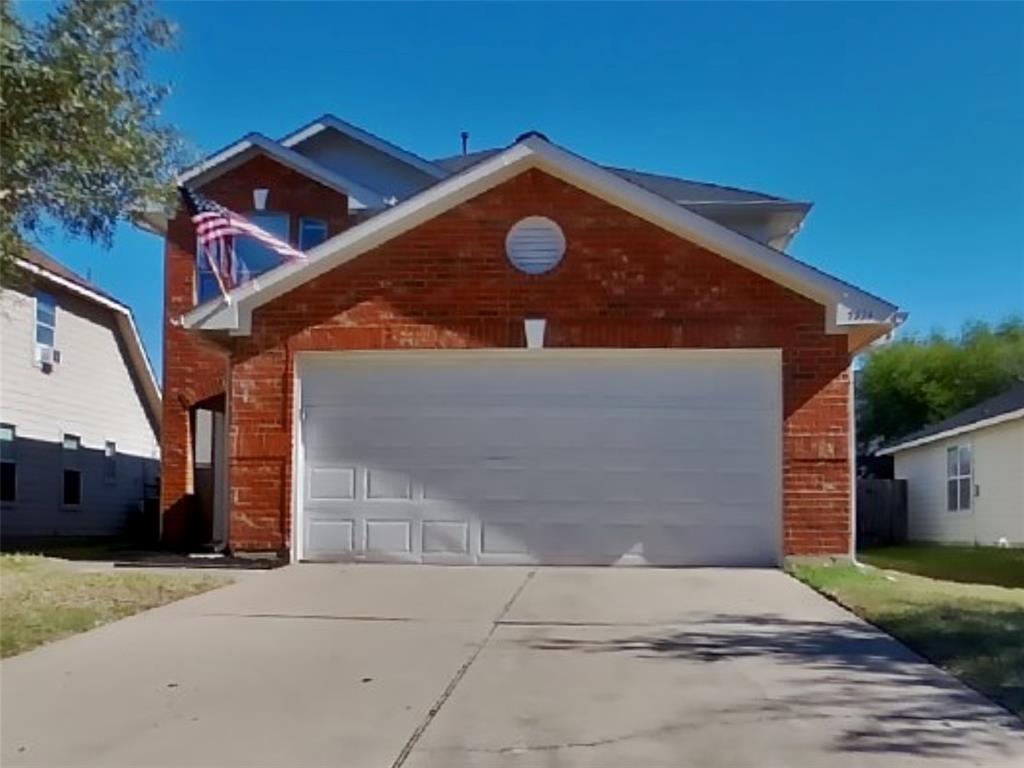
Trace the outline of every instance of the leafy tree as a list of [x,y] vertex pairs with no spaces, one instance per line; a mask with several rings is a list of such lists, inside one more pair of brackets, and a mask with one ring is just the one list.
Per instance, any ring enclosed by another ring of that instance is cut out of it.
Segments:
[[1012,317],[994,327],[984,323],[972,323],[965,326],[959,337],[948,337],[937,333],[925,338],[912,337],[877,349],[868,356],[859,384],[859,439],[862,449],[868,449],[939,421],[1004,391],[1017,382],[1024,381],[1024,318]]
[[68,233],[110,245],[117,220],[141,203],[161,203],[170,199],[173,169],[180,165],[182,146],[176,133],[160,121],[159,108],[169,89],[146,80],[145,63],[151,51],[170,46],[175,31],[170,23],[156,14],[149,0],[66,0],[46,19],[31,24],[18,17],[10,0],[0,0],[0,259],[0,276],[10,275],[11,255],[19,252],[27,238],[54,224]]

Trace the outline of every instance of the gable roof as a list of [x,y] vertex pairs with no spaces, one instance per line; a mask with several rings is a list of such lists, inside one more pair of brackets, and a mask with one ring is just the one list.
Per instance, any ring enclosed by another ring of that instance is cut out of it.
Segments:
[[[804,207],[808,211],[811,207],[810,203],[789,200],[779,197],[740,188],[629,169],[602,165],[607,170],[658,195],[682,204],[762,203]],[[439,158],[432,161],[437,165],[453,173],[458,173],[503,151],[499,147],[461,155]]]
[[324,242],[307,253],[305,261],[284,264],[234,289],[226,300],[219,297],[193,310],[182,318],[186,327],[209,330],[227,330],[238,335],[249,334],[253,309],[391,239],[532,167],[542,170],[639,217],[702,246],[828,307],[825,324],[830,332],[850,332],[853,347],[853,330],[858,328],[857,347],[888,332],[899,322],[896,306],[672,202],[532,133],[503,150]]
[[15,263],[23,270],[41,279],[46,280],[113,312],[116,328],[127,352],[129,366],[143,392],[143,404],[159,438],[162,416],[162,399],[161,390],[130,308],[57,260],[33,247],[27,247],[20,256],[15,258]]
[[877,455],[887,455],[1007,421],[1024,417],[1024,382],[1018,382],[1006,391],[958,413],[944,420],[903,437],[896,442],[879,450]]
[[293,150],[258,133],[250,133],[238,141],[220,150],[199,163],[179,173],[176,181],[178,185],[200,186],[236,167],[254,154],[262,152],[284,165],[346,195],[363,207],[378,207],[384,204],[383,195],[337,173]]
[[411,166],[436,179],[446,178],[450,172],[436,164],[387,141],[380,137],[344,121],[329,112],[307,125],[281,139],[279,143],[283,146],[290,148],[326,130],[334,130]]

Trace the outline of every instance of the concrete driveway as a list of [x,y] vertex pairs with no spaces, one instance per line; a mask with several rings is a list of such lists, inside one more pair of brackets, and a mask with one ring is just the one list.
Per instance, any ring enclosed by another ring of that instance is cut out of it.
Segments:
[[17,766],[319,766],[437,768],[465,766],[703,766],[719,768],[1024,765],[1024,732],[1019,721],[780,572],[763,570],[628,570],[306,565],[249,575],[235,585],[137,616],[2,662],[2,760],[5,768]]

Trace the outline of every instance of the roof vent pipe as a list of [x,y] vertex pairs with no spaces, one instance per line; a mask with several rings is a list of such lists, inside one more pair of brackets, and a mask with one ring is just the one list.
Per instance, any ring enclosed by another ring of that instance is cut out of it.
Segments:
[[464,156],[468,154],[468,142],[470,134],[466,131],[462,131],[460,135],[461,139],[461,143],[462,153]]

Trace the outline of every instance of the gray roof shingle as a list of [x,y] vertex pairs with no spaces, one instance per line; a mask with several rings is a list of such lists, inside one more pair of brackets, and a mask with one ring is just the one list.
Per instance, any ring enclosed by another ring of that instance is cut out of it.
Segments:
[[[744,189],[691,180],[670,176],[608,166],[603,167],[628,181],[675,202],[693,203],[704,202],[790,202],[782,198]],[[491,157],[504,150],[498,148],[481,150],[466,154],[434,159],[433,163],[452,173],[458,173]]]
[[962,411],[944,420],[928,426],[898,439],[883,447],[881,451],[891,451],[909,443],[915,442],[956,429],[967,427],[975,423],[1015,411],[1024,409],[1024,382],[1018,382],[1009,389],[978,404]]

